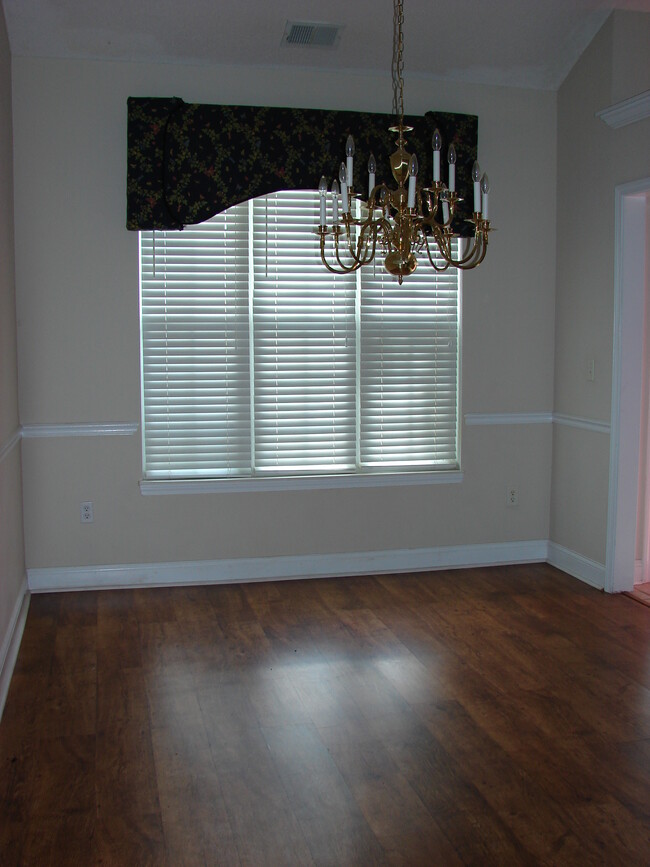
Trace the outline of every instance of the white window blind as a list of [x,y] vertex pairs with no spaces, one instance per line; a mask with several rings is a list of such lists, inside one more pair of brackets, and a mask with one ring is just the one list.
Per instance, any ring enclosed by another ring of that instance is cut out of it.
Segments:
[[360,463],[365,468],[438,466],[445,468],[457,465],[458,343],[459,299],[457,270],[450,268],[438,274],[427,263],[420,261],[416,272],[405,279],[402,287],[379,265],[362,276],[360,309]]
[[278,193],[238,205],[200,225],[177,231],[141,232],[141,309],[144,459],[146,478],[177,479],[381,472],[457,468],[459,332],[459,273],[454,269],[437,275],[426,262],[400,286],[378,263],[350,275],[334,276],[321,265],[314,228],[319,221],[318,195],[308,190]]
[[254,283],[253,287],[255,462],[257,471],[315,472],[354,471],[356,461],[355,438],[356,416],[355,279],[331,275],[321,264],[313,231],[319,220],[319,204],[313,193],[297,191],[267,197],[253,201]]
[[204,478],[250,473],[250,428],[248,306],[248,207],[245,203],[228,210],[216,219],[178,231],[141,232],[141,312],[144,455],[147,478]]

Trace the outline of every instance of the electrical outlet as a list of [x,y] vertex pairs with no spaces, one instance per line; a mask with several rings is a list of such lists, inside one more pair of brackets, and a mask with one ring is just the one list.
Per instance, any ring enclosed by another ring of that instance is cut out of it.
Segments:
[[81,503],[80,508],[80,517],[81,523],[93,523],[94,521],[93,502],[89,501]]
[[517,507],[519,504],[519,491],[517,485],[512,484],[507,487],[506,505],[509,507]]

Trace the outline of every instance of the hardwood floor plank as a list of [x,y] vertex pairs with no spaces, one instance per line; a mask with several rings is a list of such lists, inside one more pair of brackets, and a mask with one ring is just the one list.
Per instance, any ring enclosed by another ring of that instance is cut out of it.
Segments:
[[95,786],[97,803],[96,850],[99,863],[165,865],[169,864],[163,829],[152,743],[152,737],[145,679],[141,669],[100,670],[98,682],[98,726],[95,740],[96,756]]
[[280,670],[274,670],[266,671],[257,669],[251,672],[246,672],[243,679],[252,710],[260,727],[268,727],[306,724],[311,720],[288,673]]
[[263,732],[272,758],[309,848],[315,864],[351,864],[380,865],[386,863],[383,848],[371,829],[333,759],[312,724],[266,728]]
[[480,793],[512,831],[521,844],[541,862],[566,865],[599,863],[601,852],[591,849],[589,840],[580,840],[572,831],[560,807],[538,786],[535,776],[524,771],[507,753],[496,746],[489,736],[457,702],[444,702],[437,705],[425,705],[418,708],[419,716],[468,779],[472,780]]
[[538,864],[534,857],[516,838],[507,826],[481,795],[471,780],[463,777],[456,763],[442,747],[413,711],[405,714],[381,718],[373,722],[371,727],[401,772],[434,818],[437,824],[465,864]]
[[96,820],[94,807],[91,811],[79,811],[41,815],[27,836],[19,862],[6,862],[43,867],[51,867],[62,865],[66,867],[76,867],[94,864],[94,843]]
[[177,693],[162,692],[150,697],[153,752],[166,848],[172,865],[239,865],[240,861],[234,836],[227,814],[224,796],[213,759],[199,703],[192,689]]
[[[21,865],[21,856],[28,829],[30,815],[33,805],[32,793],[35,784],[38,768],[36,747],[38,742],[34,737],[32,728],[28,729],[21,735],[13,721],[5,720],[6,712],[0,726],[0,850],[7,865]],[[19,689],[19,685],[13,682],[10,692]]]
[[44,738],[39,741],[38,750],[38,766],[31,794],[33,806],[30,812],[30,822],[35,824],[35,833],[38,833],[38,821],[34,822],[35,817],[73,812],[92,812],[95,807],[94,769],[95,765],[95,737],[75,735],[70,737]]
[[127,668],[142,668],[142,650],[134,608],[134,591],[104,591],[98,595],[97,606],[97,635],[96,644],[97,648],[98,670],[105,672],[121,670]]
[[201,711],[213,761],[220,783],[228,820],[233,833],[239,859],[243,865],[312,864],[310,850],[285,792],[249,699],[244,682],[237,684],[227,684],[219,690],[219,696],[207,691],[200,695]]
[[449,867],[463,863],[424,804],[390,757],[380,740],[355,726],[345,724],[319,728],[319,733],[366,819],[384,850],[387,864],[417,865],[443,864]]
[[222,585],[212,588],[214,592],[210,594],[210,600],[217,622],[221,626],[231,623],[241,624],[250,621],[257,622],[257,616],[248,599],[246,585],[238,584]]

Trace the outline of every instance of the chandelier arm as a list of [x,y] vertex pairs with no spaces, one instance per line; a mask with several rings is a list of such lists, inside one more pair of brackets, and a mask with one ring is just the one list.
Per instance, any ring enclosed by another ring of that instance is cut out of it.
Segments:
[[429,244],[428,237],[425,232],[425,246],[429,262],[436,272],[441,273],[447,270],[451,262],[449,258],[447,257],[446,252],[437,241],[438,247],[446,263],[442,266],[437,265],[431,254]]
[[[481,231],[477,231],[474,236],[472,245],[466,254],[455,260],[450,255],[450,263],[456,267],[468,269],[474,267],[474,261],[480,253],[486,242],[487,236]],[[480,260],[484,259],[485,252]]]
[[327,270],[332,273],[336,275],[343,275],[351,273],[357,270],[361,265],[356,264],[348,268],[344,267],[338,269],[329,264],[325,258],[321,256],[322,263]]
[[[357,220],[355,224],[360,227],[359,235],[357,239],[356,251],[353,257],[363,265],[368,264],[374,256],[374,252],[376,243],[376,232],[373,219],[370,215],[365,221]],[[372,249],[372,254],[368,256],[369,239],[367,234],[371,231],[373,240]]]
[[[351,234],[350,227],[352,223],[352,218],[349,212],[343,216],[343,220],[345,228],[345,234],[347,242],[347,251],[350,256],[354,259],[356,258],[354,254],[353,245]],[[338,241],[337,243],[337,251],[338,249]]]
[[[346,266],[339,258],[337,253],[337,260],[340,266],[340,269],[338,269],[328,263],[325,250],[325,245],[326,233],[322,232],[320,234],[320,255],[321,261],[327,270],[334,274],[341,275],[350,273],[356,270],[360,266],[355,263],[351,266]],[[333,233],[334,238],[337,239],[339,233]],[[337,244],[336,239],[334,244]]]
[[479,236],[474,236],[470,245],[468,245],[468,252],[453,262],[456,267],[462,267],[473,260],[476,256],[479,245]]
[[[368,255],[369,242],[368,238],[364,241],[364,248],[366,252],[362,260],[359,256],[359,259],[362,265],[368,264],[375,258],[378,232],[377,226],[374,221],[369,221],[363,226],[359,241],[361,245],[361,239],[365,232],[366,228],[371,230],[372,247],[371,248],[370,255]],[[361,248],[359,245],[359,253],[361,252]]]
[[[372,218],[363,221],[350,215],[346,220],[346,224],[348,247],[348,252],[352,259],[362,265],[368,264],[372,259],[372,255],[369,259],[362,251],[367,250],[368,242],[365,238],[366,231],[368,227],[372,228]],[[351,225],[360,227],[360,231],[359,236],[355,245],[350,232]]]
[[476,244],[479,250],[479,254],[473,261],[468,264],[459,264],[455,266],[462,270],[469,270],[476,267],[482,263],[485,257],[487,250],[487,235],[481,239],[480,244]]
[[472,246],[467,254],[458,259],[454,259],[451,250],[451,235],[443,234],[437,225],[434,229],[434,237],[441,254],[447,264],[442,268],[435,263],[431,256],[428,239],[426,239],[427,254],[432,267],[438,272],[446,270],[449,265],[464,270],[470,270],[481,264],[485,257],[487,245],[487,230],[483,229],[478,230],[474,238]]
[[453,258],[451,244],[453,237],[452,233],[436,222],[431,226],[433,237],[438,247],[446,260],[450,262]]
[[[338,264],[342,270],[342,272],[338,272],[334,271],[334,273],[350,273],[359,269],[362,263],[355,256],[351,246],[349,248],[349,252],[353,261],[351,265],[347,265],[340,259],[339,241],[340,233],[335,233],[334,237],[335,257]],[[348,231],[348,238],[349,236],[349,229]]]
[[461,270],[469,270],[474,268],[481,264],[485,257],[487,249],[487,234],[483,232],[476,234],[473,244],[469,253],[458,260],[451,259],[450,264]]

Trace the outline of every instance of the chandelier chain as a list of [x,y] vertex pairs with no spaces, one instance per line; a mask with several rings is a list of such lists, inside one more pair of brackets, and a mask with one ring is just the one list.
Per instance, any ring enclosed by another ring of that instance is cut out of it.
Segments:
[[403,59],[403,24],[404,20],[403,5],[403,0],[394,0],[394,20],[392,69],[393,95],[393,113],[401,119],[403,119],[404,113],[403,90],[404,86],[403,79],[404,62]]

